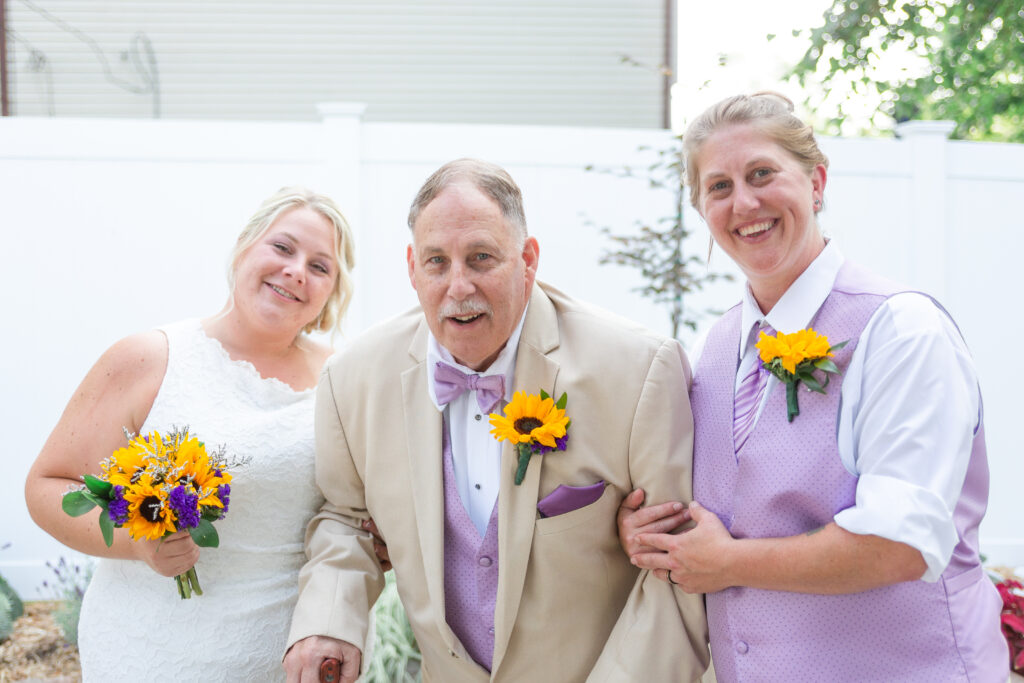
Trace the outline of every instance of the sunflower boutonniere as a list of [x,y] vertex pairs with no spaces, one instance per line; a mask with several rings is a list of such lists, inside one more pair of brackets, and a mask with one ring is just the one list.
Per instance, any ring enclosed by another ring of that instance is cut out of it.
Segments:
[[566,450],[570,420],[565,414],[567,394],[563,393],[557,402],[542,389],[539,394],[527,394],[521,391],[515,393],[511,402],[504,407],[504,415],[491,412],[489,422],[494,428],[490,433],[499,441],[506,440],[515,445],[519,457],[514,484],[521,485],[532,455]]
[[[791,334],[777,333],[774,337],[761,331],[756,347],[759,351],[763,367],[774,375],[786,385],[787,417],[790,423],[799,413],[797,398],[797,386],[801,381],[812,391],[824,394],[830,379],[829,374],[839,374],[839,369],[831,359],[833,352],[845,346],[849,340],[830,346],[827,337],[808,328]],[[823,381],[819,381],[814,375],[815,370],[821,370],[823,374]]]

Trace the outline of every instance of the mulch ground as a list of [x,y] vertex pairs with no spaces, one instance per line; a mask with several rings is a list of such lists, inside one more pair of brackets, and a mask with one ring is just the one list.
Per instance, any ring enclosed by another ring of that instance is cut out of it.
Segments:
[[25,614],[17,620],[10,638],[0,644],[0,683],[12,681],[34,681],[38,683],[77,683],[81,681],[81,670],[77,648],[66,643],[61,632],[52,615],[60,602],[30,602],[25,604]]

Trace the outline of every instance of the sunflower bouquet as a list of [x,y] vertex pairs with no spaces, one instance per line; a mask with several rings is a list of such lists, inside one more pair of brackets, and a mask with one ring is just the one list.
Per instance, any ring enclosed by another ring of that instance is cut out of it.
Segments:
[[[67,514],[78,517],[97,506],[101,508],[99,524],[106,546],[112,546],[114,528],[126,528],[132,540],[161,539],[181,529],[187,529],[195,543],[202,547],[217,547],[220,539],[212,523],[226,515],[229,503],[231,477],[223,446],[208,453],[203,443],[189,433],[186,428],[175,428],[164,436],[155,430],[148,435],[134,435],[124,430],[129,443],[101,462],[101,476],[83,475],[84,486],[64,495],[61,506]],[[194,593],[201,595],[202,591],[194,567],[175,578],[180,597],[187,600]]]
[[504,416],[493,412],[489,417],[489,422],[494,428],[491,433],[497,441],[507,440],[516,446],[518,457],[515,484],[520,485],[524,478],[531,457],[535,454],[541,455],[554,451],[564,451],[567,447],[570,420],[565,414],[567,396],[564,392],[557,402],[542,389],[539,395],[516,392],[504,409]]
[[[756,344],[763,367],[774,375],[786,385],[787,417],[790,423],[799,413],[797,398],[797,387],[801,381],[811,390],[823,394],[829,382],[829,374],[839,374],[839,369],[832,360],[833,352],[845,346],[848,340],[830,346],[827,336],[817,333],[811,327],[791,334],[779,333],[773,336],[762,331]],[[821,382],[813,375],[816,370],[823,371]]]

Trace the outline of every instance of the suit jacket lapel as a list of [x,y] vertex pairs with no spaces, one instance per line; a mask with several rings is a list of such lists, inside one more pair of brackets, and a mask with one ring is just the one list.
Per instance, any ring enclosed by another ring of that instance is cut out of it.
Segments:
[[[533,456],[521,486],[513,484],[518,457],[515,449],[505,441],[502,451],[501,478],[499,493],[499,581],[495,611],[495,647],[492,670],[496,671],[506,652],[522,595],[533,537],[540,478],[544,456]],[[546,355],[559,344],[558,327],[554,306],[536,283],[532,294],[518,349],[513,390],[537,394],[542,388],[549,393],[553,392],[559,366]]]
[[430,400],[428,392],[426,359],[427,337],[427,324],[422,320],[408,351],[417,364],[402,373],[403,408],[409,461],[412,474],[415,517],[430,602],[439,631],[443,636],[449,649],[462,649],[448,625],[445,616],[444,571],[444,495],[442,449],[443,418]]

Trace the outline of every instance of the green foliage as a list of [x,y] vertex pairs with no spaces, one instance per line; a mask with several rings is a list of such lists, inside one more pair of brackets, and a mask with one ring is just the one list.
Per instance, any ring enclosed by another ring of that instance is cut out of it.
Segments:
[[24,605],[17,593],[4,578],[0,575],[0,595],[4,595],[8,602],[8,608],[14,620],[24,614]]
[[[688,197],[685,182],[685,166],[682,149],[682,136],[675,136],[670,147],[656,151],[656,160],[641,170],[626,167],[609,172],[622,177],[643,178],[650,187],[670,193],[673,201],[673,213],[650,223],[638,220],[635,224],[637,232],[630,234],[614,234],[608,226],[600,229],[615,246],[602,255],[599,263],[620,265],[637,269],[645,281],[644,285],[635,289],[642,295],[667,308],[673,337],[678,337],[680,328],[685,326],[695,331],[700,313],[694,314],[685,307],[685,296],[719,279],[732,280],[732,275],[711,273],[700,256],[686,254],[685,243],[691,233],[684,222],[684,210]],[[597,170],[591,165],[586,170]]]
[[81,600],[67,600],[52,614],[63,635],[65,641],[70,644],[77,646],[78,640],[78,628],[79,620],[82,604]]
[[[818,80],[826,93],[840,95],[833,114],[826,124],[826,131],[834,134],[847,115],[846,105],[861,97],[879,97],[882,112],[896,121],[945,119],[957,122],[954,138],[1024,142],[1024,10],[1019,0],[835,0],[824,16],[824,25],[810,30],[811,45],[792,73],[803,87]],[[885,128],[877,118],[872,122],[878,128]]]
[[5,641],[10,635],[13,629],[15,618],[13,615],[13,608],[9,599],[5,594],[0,593],[0,642]]
[[376,632],[371,654],[371,659],[365,670],[363,680],[367,683],[414,683],[421,680],[420,673],[421,655],[410,625],[398,595],[393,572],[387,572],[386,577],[386,585],[373,610]]
[[[8,638],[13,628],[14,623],[24,612],[24,607],[21,599],[15,591],[0,574],[0,643]],[[8,548],[11,543],[5,543],[0,550]]]

